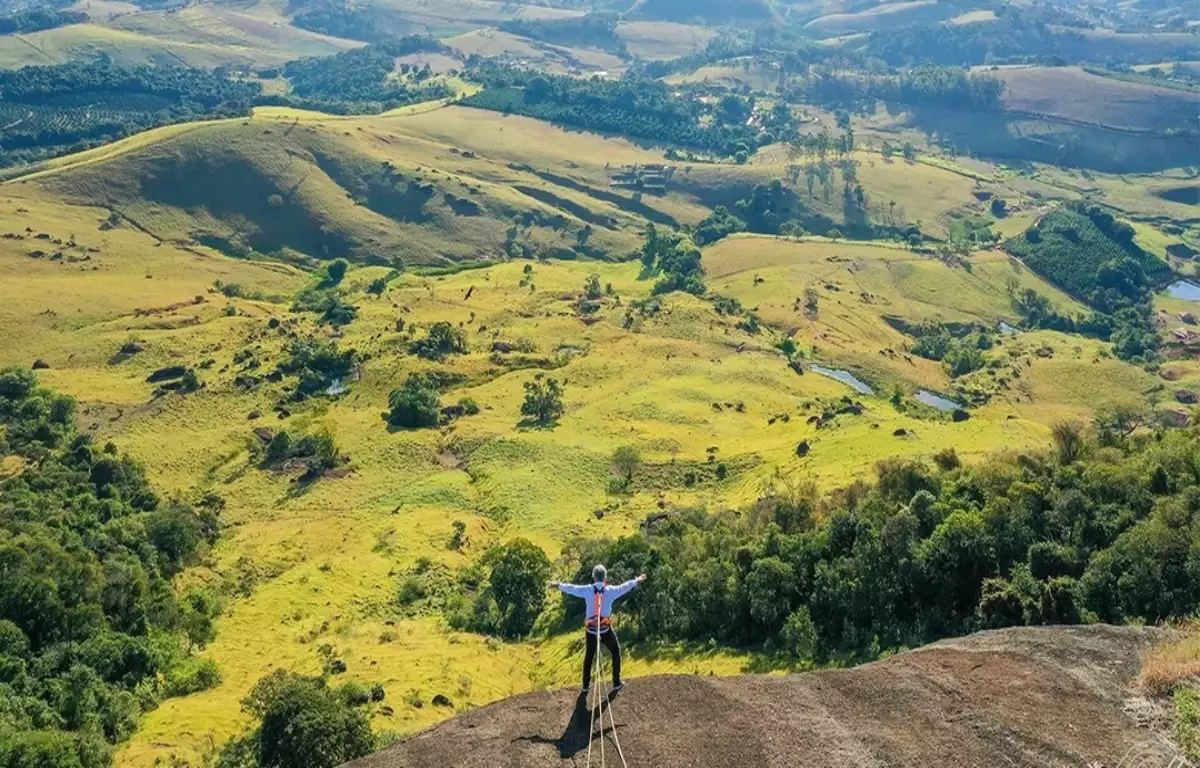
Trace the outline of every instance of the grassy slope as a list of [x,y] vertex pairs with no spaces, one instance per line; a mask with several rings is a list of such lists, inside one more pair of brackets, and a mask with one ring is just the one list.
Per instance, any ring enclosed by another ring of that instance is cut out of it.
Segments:
[[631,55],[652,59],[672,59],[703,51],[708,42],[712,40],[716,33],[708,28],[669,22],[638,21],[620,23],[617,28],[616,33],[625,43]]
[[1200,93],[1157,87],[1094,75],[1076,67],[1034,68],[1003,68],[994,73],[1006,81],[1005,105],[1008,109],[1070,119],[1095,124],[1142,131],[1159,130],[1167,126],[1195,125],[1195,116],[1200,103]]
[[[574,636],[489,648],[480,638],[446,633],[433,619],[395,619],[389,608],[399,573],[423,556],[457,566],[511,535],[528,536],[554,553],[577,535],[617,535],[631,529],[658,504],[746,505],[754,500],[777,470],[837,487],[888,455],[926,455],[954,445],[964,457],[1046,444],[1049,424],[1113,402],[1139,402],[1155,382],[1147,373],[1096,354],[1100,345],[1047,332],[1006,339],[1000,351],[1023,375],[964,424],[895,409],[882,397],[864,399],[869,411],[821,431],[806,423],[806,402],[850,393],[844,385],[814,374],[796,375],[772,348],[780,331],[748,336],[694,297],[674,297],[636,333],[622,329],[625,304],[650,292],[632,264],[534,263],[534,292],[520,286],[523,262],[440,278],[403,276],[384,297],[352,296],[363,309],[343,341],[373,355],[362,381],[339,403],[302,409],[283,424],[301,428],[328,426],[354,462],[351,476],[322,481],[306,492],[249,464],[247,412],[261,408],[273,428],[276,391],[243,392],[232,386],[234,353],[251,346],[269,367],[287,342],[266,321],[287,315],[286,303],[228,300],[206,291],[216,278],[279,295],[303,284],[293,269],[183,250],[130,229],[98,230],[108,211],[63,202],[120,195],[122,209],[171,237],[234,222],[143,198],[141,186],[161,169],[205,168],[222,157],[295,194],[309,215],[336,227],[399,240],[400,225],[353,202],[315,158],[423,169],[438,186],[468,179],[490,203],[539,207],[511,185],[537,186],[632,224],[637,220],[616,206],[510,166],[535,166],[594,189],[606,188],[606,164],[652,162],[660,156],[625,142],[564,130],[530,120],[454,107],[407,109],[389,116],[341,119],[289,110],[262,110],[253,120],[160,129],[103,150],[46,164],[44,174],[6,185],[0,197],[0,233],[33,230],[101,249],[92,261],[62,264],[26,255],[42,241],[0,239],[0,365],[48,361],[43,380],[81,399],[81,423],[142,459],[163,489],[188,494],[214,489],[227,499],[227,535],[209,562],[184,578],[255,581],[251,597],[231,601],[208,653],[225,676],[219,689],[168,702],[152,714],[122,756],[122,764],[148,766],[172,753],[190,757],[236,732],[244,722],[236,704],[258,677],[277,667],[316,670],[318,644],[333,643],[356,679],[384,682],[396,714],[376,720],[379,730],[413,731],[451,713],[407,704],[406,692],[445,693],[463,708],[536,687],[571,683],[577,673]],[[1011,316],[1004,290],[1011,277],[1069,307],[1067,299],[999,254],[977,254],[968,273],[893,247],[742,236],[717,244],[704,254],[712,289],[739,299],[830,364],[852,368],[885,392],[894,384],[948,391],[952,386],[936,363],[880,355],[905,343],[880,317],[993,323]],[[474,354],[451,365],[473,380],[444,401],[471,395],[485,410],[447,430],[389,434],[379,416],[390,390],[416,367],[393,328],[398,317],[423,325],[443,319],[467,326]],[[587,350],[555,375],[566,380],[568,414],[554,432],[516,429],[525,371],[497,372],[485,354],[493,339],[531,338],[545,357],[567,343]],[[639,444],[650,462],[703,462],[712,446],[733,471],[723,484],[648,486],[599,520],[592,512],[607,505],[608,455],[626,442]],[[872,196],[893,196],[927,222],[970,196],[971,180],[940,167],[884,162],[864,153],[859,173]],[[684,222],[704,216],[700,198],[782,173],[785,161],[766,153],[760,166],[696,166],[672,196],[644,201]],[[685,649],[632,658],[630,672],[734,673],[746,669],[746,656]],[[213,358],[202,393],[153,401],[145,377],[158,367]],[[591,327],[575,320],[569,299],[593,270],[620,295]],[[399,248],[463,240],[472,234],[441,223],[408,227]],[[252,210],[264,189],[240,183],[223,189],[224,202]],[[813,323],[792,308],[808,284],[820,291],[821,312]],[[445,547],[454,519],[466,520],[473,544],[464,556]],[[132,335],[148,350],[120,364],[109,358]],[[386,268],[352,271],[347,288],[358,292]],[[206,301],[139,317],[134,310],[191,303],[199,295]],[[745,401],[746,414],[711,405]],[[807,459],[795,457],[801,439],[814,446]],[[1032,353],[1042,345],[1056,350],[1050,359]],[[902,427],[916,437],[892,437]]]
[[814,36],[826,38],[873,31],[906,24],[937,22],[953,16],[955,12],[947,5],[931,0],[916,0],[912,2],[894,2],[882,4],[856,13],[836,13],[816,18],[805,25],[805,30]]
[[257,7],[241,11],[214,5],[197,5],[175,12],[147,11],[122,14],[111,19],[97,18],[89,22],[25,35],[0,37],[0,67],[63,63],[70,60],[89,60],[103,53],[122,63],[148,63],[195,66],[209,68],[225,64],[264,66],[274,66],[302,56],[329,55],[361,43],[321,35],[291,27],[282,16],[269,8]]
[[[654,158],[625,144],[582,135],[577,140],[557,129],[527,121],[540,129],[529,136],[520,125],[484,112],[487,128],[499,132],[506,125],[511,149],[497,158],[466,157],[456,150],[471,148],[470,120],[457,121],[452,114],[477,116],[468,110],[426,112],[413,108],[376,117],[340,119],[289,110],[262,110],[257,118],[160,129],[83,157],[47,164],[46,171],[12,183],[28,195],[49,194],[77,202],[99,202],[117,209],[164,239],[189,240],[201,232],[254,245],[260,250],[287,247],[317,256],[402,257],[409,263],[431,263],[499,255],[513,216],[532,214],[540,222],[525,239],[546,248],[572,246],[586,215],[595,228],[590,244],[621,256],[635,245],[633,233],[644,220],[612,203],[508,167],[522,159],[536,162],[535,142],[547,132],[564,138],[562,152],[593,159],[596,185],[607,187],[601,158]],[[376,194],[363,185],[379,180],[383,163],[391,163],[392,173],[433,185],[433,194],[421,210],[413,190]],[[455,209],[445,195],[479,205],[479,215]],[[176,183],[183,178],[203,179],[201,184]],[[451,144],[460,135],[468,141]]]
[[[1091,345],[1041,333],[1010,343],[1028,369],[1022,385],[958,424],[897,413],[881,398],[867,398],[868,413],[819,432],[804,421],[806,399],[846,394],[845,386],[816,375],[797,376],[771,348],[774,335],[747,336],[693,297],[669,297],[662,315],[635,333],[621,329],[622,308],[609,302],[598,325],[581,325],[565,300],[592,270],[614,286],[624,304],[649,292],[632,265],[564,263],[534,266],[535,291],[520,287],[521,262],[443,278],[401,277],[381,299],[355,295],[363,310],[344,341],[372,354],[364,379],[338,404],[298,412],[288,426],[329,425],[356,468],[350,476],[322,481],[305,493],[248,465],[246,413],[257,407],[270,414],[271,392],[243,393],[232,387],[231,356],[248,345],[270,361],[287,340],[266,329],[267,317],[287,314],[284,306],[212,297],[205,287],[217,278],[273,292],[295,289],[300,281],[290,269],[184,253],[124,227],[100,233],[104,211],[11,197],[0,206],[0,232],[22,232],[25,226],[100,247],[97,272],[28,258],[31,241],[0,240],[2,363],[26,365],[37,355],[51,364],[42,379],[81,398],[82,421],[146,462],[154,481],[169,491],[216,490],[227,498],[227,535],[210,562],[186,578],[234,580],[253,571],[260,582],[250,598],[232,601],[206,654],[219,663],[225,682],[213,691],[169,702],[154,713],[122,756],[122,765],[148,765],[172,752],[195,756],[211,733],[219,742],[242,726],[236,702],[257,678],[275,666],[316,670],[316,645],[332,642],[356,679],[384,681],[395,716],[378,718],[377,728],[411,731],[450,714],[432,707],[415,709],[404,702],[406,691],[446,694],[464,707],[536,687],[569,683],[576,674],[573,637],[487,649],[480,638],[447,634],[430,619],[401,620],[385,628],[397,573],[424,555],[455,566],[467,558],[445,548],[453,519],[468,521],[473,558],[489,543],[520,533],[555,551],[573,536],[626,532],[663,497],[669,504],[747,504],[777,470],[811,475],[827,486],[845,483],[886,455],[924,455],[955,444],[964,455],[1043,444],[1049,419],[1085,413],[1100,402],[1137,398],[1148,377],[1116,362],[1093,363]],[[820,359],[869,373],[875,381],[946,388],[933,363],[893,369],[876,363],[879,348],[900,343],[877,319],[883,311],[908,317],[992,321],[1008,315],[1002,288],[1009,275],[1035,285],[1000,256],[979,255],[970,274],[890,248],[738,237],[710,249],[705,256],[713,287],[758,307],[763,317],[816,341]],[[449,430],[389,434],[379,417],[389,391],[413,366],[392,330],[395,320],[467,322],[474,354],[452,366],[477,378],[445,400],[471,395],[485,410]],[[544,355],[566,342],[588,350],[556,375],[567,380],[567,415],[554,432],[515,429],[525,373],[490,374],[485,352],[493,338],[532,338]],[[620,444],[640,444],[650,461],[703,461],[710,445],[734,470],[723,484],[644,490],[599,521],[591,513],[607,503],[608,454]],[[214,357],[201,393],[151,402],[145,375],[166,363],[192,363]],[[733,673],[745,667],[737,655],[665,654],[631,661],[631,674],[667,671]],[[792,295],[814,280],[843,283],[842,292],[822,291],[822,315],[812,324],[790,310]],[[118,365],[108,358],[132,334],[148,351]],[[132,310],[189,301],[206,295],[205,303],[149,317],[133,317]],[[347,287],[357,289],[386,270],[371,267],[351,273]],[[1034,357],[1029,348],[1046,342],[1060,349],[1052,360]],[[714,411],[711,402],[745,401],[748,412]],[[815,446],[808,459],[795,458],[795,445],[806,438]],[[871,292],[873,304],[859,304],[851,286]],[[768,424],[768,415],[790,412],[791,422]],[[900,426],[916,433],[914,440],[891,437]],[[40,315],[51,293],[55,315]],[[395,632],[394,642],[379,642],[384,628]],[[228,302],[239,310],[233,318],[221,311]]]

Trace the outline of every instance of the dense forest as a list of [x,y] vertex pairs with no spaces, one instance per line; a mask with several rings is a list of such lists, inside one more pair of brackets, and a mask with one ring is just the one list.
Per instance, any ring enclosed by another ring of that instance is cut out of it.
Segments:
[[100,447],[74,428],[75,401],[39,387],[28,371],[8,370],[0,373],[0,456],[16,457],[22,468],[0,485],[0,766],[109,766],[111,746],[130,736],[142,714],[167,696],[185,695],[218,683],[217,668],[190,655],[189,649],[210,641],[215,602],[209,594],[194,592],[177,595],[170,584],[172,576],[195,559],[217,537],[219,502],[211,500],[199,509],[163,499],[151,488],[141,467],[111,444]]
[[117,65],[103,57],[94,62],[46,66],[33,66],[0,72],[0,120],[5,126],[3,145],[0,149],[0,163],[9,164],[106,142],[153,126],[194,118],[247,115],[261,88],[256,84],[233,80],[204,70],[167,67]]
[[0,17],[0,35],[19,33],[29,33],[67,25],[83,23],[88,20],[87,14],[76,11],[68,11],[45,8],[33,8]]
[[[775,138],[748,122],[753,110],[753,100],[730,93],[708,104],[656,80],[636,77],[613,80],[594,78],[589,80],[541,74],[534,71],[501,66],[473,59],[469,71],[470,77],[484,84],[485,90],[465,100],[466,105],[547,120],[579,128],[621,135],[644,141],[713,152],[728,156],[753,152],[759,145]],[[712,117],[711,122],[701,123],[704,115]]]
[[426,82],[429,73],[418,73],[409,81],[388,80],[395,67],[395,59],[412,53],[441,51],[445,48],[434,38],[411,36],[402,39],[370,45],[328,57],[302,59],[287,63],[282,72],[291,84],[293,96],[287,96],[261,99],[259,103],[284,104],[318,109],[339,114],[356,114],[377,112],[420,101],[442,98],[454,95],[445,85]]

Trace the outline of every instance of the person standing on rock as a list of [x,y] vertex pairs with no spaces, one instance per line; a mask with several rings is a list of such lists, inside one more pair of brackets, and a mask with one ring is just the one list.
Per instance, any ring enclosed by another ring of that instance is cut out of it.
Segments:
[[624,688],[621,679],[621,652],[619,642],[611,621],[611,615],[614,603],[646,580],[645,573],[618,586],[608,586],[607,571],[604,565],[596,565],[593,570],[593,583],[583,585],[565,584],[555,581],[549,584],[566,594],[586,600],[585,619],[586,649],[583,670],[582,693],[586,694],[590,687],[592,670],[599,643],[603,643],[612,656],[613,694]]

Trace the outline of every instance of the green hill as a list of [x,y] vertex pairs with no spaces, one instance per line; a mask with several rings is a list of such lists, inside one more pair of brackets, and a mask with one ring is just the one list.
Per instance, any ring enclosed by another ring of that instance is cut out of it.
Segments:
[[331,117],[330,122],[267,119],[224,121],[175,132],[110,158],[38,176],[19,183],[70,203],[105,206],[161,239],[216,247],[231,254],[290,252],[323,259],[343,257],[362,262],[434,265],[515,255],[611,256],[628,252],[642,220],[599,201],[590,201],[569,189],[550,190],[542,179],[475,156],[382,131],[369,121],[339,121]]

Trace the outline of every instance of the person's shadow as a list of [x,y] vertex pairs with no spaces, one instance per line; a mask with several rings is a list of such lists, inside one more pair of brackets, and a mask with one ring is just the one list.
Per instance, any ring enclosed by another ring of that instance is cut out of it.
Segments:
[[605,726],[608,710],[618,694],[609,693],[594,712],[588,705],[587,695],[581,693],[577,698],[570,718],[561,736],[554,740],[539,735],[520,737],[514,740],[554,746],[558,751],[561,758],[567,759],[587,750],[590,740],[598,741],[612,733],[614,726]]

